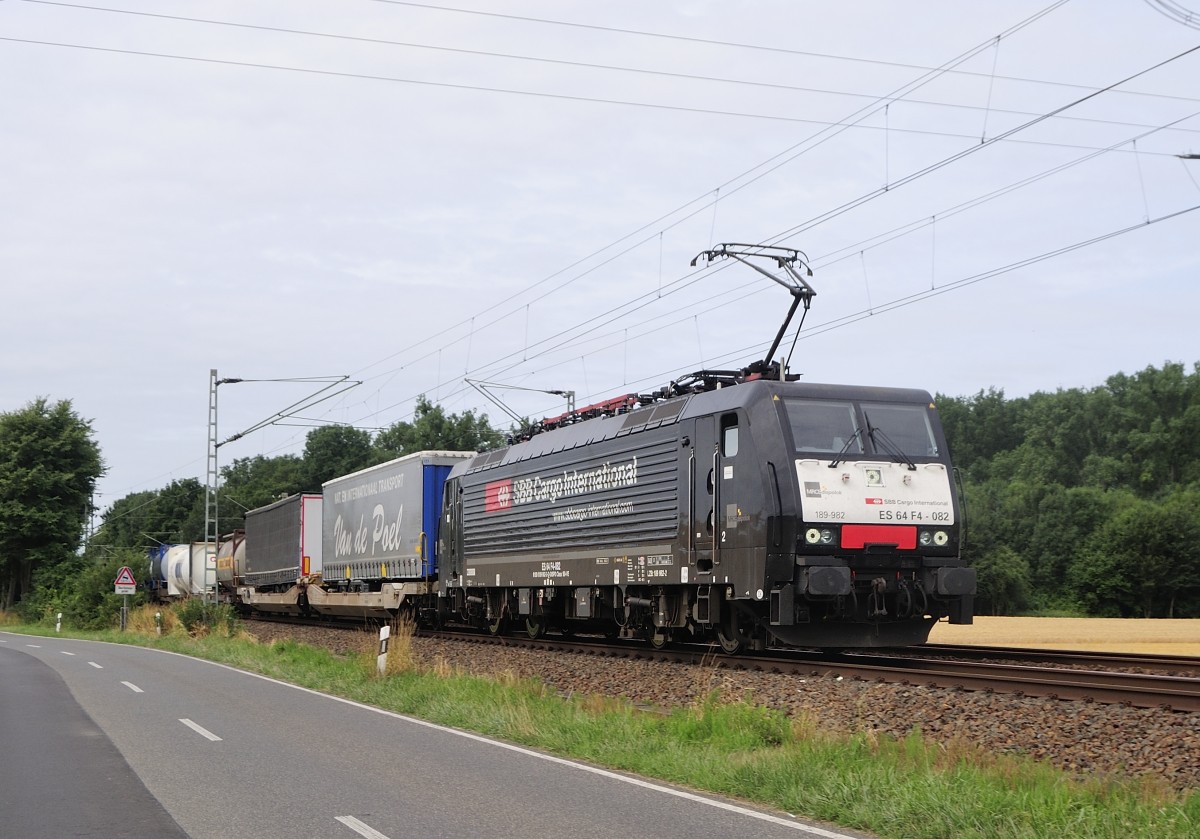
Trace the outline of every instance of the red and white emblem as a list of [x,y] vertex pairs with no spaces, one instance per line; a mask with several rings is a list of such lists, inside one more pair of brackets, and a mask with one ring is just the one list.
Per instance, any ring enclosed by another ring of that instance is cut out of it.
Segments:
[[512,504],[512,483],[511,479],[489,482],[485,487],[485,512],[494,512],[511,509]]

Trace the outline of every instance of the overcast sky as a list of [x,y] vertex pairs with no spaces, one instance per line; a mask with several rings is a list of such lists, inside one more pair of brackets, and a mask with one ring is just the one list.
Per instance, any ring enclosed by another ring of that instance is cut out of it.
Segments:
[[[688,266],[695,254],[721,242],[778,243],[807,253],[817,294],[790,362],[811,381],[918,387],[958,397],[996,386],[1012,397],[1055,388],[1097,387],[1111,374],[1200,359],[1200,161],[1179,158],[1200,148],[1200,32],[1141,0],[841,2],[786,0],[461,0],[443,5],[369,0],[112,0],[104,5],[0,0],[0,279],[0,411],[17,410],[39,396],[69,400],[94,427],[107,467],[96,502],[101,511],[126,494],[205,474],[209,375],[259,380],[346,375],[362,384],[303,412],[298,424],[268,428],[220,448],[222,459],[300,452],[314,423],[346,423],[373,430],[410,417],[419,393],[455,412],[482,409],[500,426],[508,423],[463,377],[532,389],[495,391],[521,415],[559,414],[564,400],[535,390],[576,390],[579,405],[664,384],[697,368],[742,366],[764,355],[791,302],[786,290],[728,259],[702,271]],[[223,439],[299,402],[321,385],[257,381],[220,387],[219,437]]]

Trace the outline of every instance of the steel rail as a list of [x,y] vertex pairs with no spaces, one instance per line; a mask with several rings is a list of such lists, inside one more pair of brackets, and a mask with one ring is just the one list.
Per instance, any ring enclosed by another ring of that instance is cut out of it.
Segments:
[[904,649],[903,653],[925,658],[930,655],[967,658],[975,660],[988,659],[1000,659],[1024,662],[1035,662],[1060,666],[1089,666],[1140,668],[1170,671],[1176,675],[1189,673],[1200,677],[1200,657],[1101,651],[1091,651],[970,645],[928,644]]

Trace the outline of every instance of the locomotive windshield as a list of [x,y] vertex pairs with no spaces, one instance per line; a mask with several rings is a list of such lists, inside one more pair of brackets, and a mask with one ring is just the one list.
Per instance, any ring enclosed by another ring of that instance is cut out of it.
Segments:
[[858,454],[863,452],[861,435],[855,416],[854,406],[848,402],[784,399],[791,428],[795,451]]
[[847,455],[862,455],[868,445],[874,453],[918,457],[929,457],[938,455],[938,449],[926,408],[921,405],[889,403],[864,403],[857,406],[850,402],[819,400],[783,399],[795,451]]
[[863,403],[862,407],[867,426],[868,435],[874,440],[876,450],[888,450],[888,443],[905,455],[925,457],[937,456],[938,450],[926,409],[922,406],[898,404],[871,404]]

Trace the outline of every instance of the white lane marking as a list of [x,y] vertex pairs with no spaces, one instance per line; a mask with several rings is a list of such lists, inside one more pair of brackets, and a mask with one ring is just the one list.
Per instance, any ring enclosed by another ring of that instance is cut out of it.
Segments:
[[335,820],[345,825],[367,839],[390,839],[386,835],[375,830],[363,822],[352,816],[340,816],[335,818]]
[[97,663],[93,661],[89,661],[88,664],[93,667],[97,669],[103,669],[103,667]]
[[41,645],[33,644],[26,644],[27,647],[34,648],[41,648]]
[[141,688],[130,682],[126,681],[122,681],[121,683],[129,688],[136,693],[142,693],[144,692]]
[[72,652],[61,650],[60,652],[65,655],[70,656],[75,656],[76,654]]
[[[541,760],[589,773],[612,780],[766,822],[825,839],[857,839],[853,835],[832,831],[779,816],[637,778],[487,738],[481,735],[455,729],[318,691],[215,662],[206,663],[306,693],[444,733],[457,736]],[[163,650],[171,655],[184,655]]]
[[[857,839],[853,835],[827,830],[745,807],[602,769],[490,739],[480,735],[458,730],[296,685],[220,663],[207,661],[175,652],[140,647],[146,651],[176,656],[217,667],[374,713],[510,751],[646,789],[767,822],[826,839]],[[189,720],[179,720],[216,740],[222,739],[205,732]],[[81,639],[83,643],[111,643]]]
[[188,719],[179,719],[179,721],[190,728],[211,741],[221,741],[222,738],[210,732],[201,726]]

